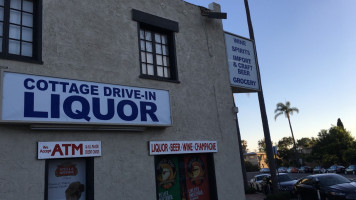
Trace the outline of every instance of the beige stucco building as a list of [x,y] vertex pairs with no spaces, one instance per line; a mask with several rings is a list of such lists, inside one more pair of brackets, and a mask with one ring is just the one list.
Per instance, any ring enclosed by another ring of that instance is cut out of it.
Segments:
[[[204,16],[200,7],[178,0],[106,0],[102,1],[2,0],[0,4],[0,32],[1,102],[0,145],[0,199],[8,200],[15,199],[37,200],[46,199],[92,199],[101,200],[124,199],[128,200],[149,199],[217,199],[221,200],[244,199],[244,191],[238,144],[233,98],[229,82],[222,21]],[[215,12],[219,12],[219,6],[214,4]]]

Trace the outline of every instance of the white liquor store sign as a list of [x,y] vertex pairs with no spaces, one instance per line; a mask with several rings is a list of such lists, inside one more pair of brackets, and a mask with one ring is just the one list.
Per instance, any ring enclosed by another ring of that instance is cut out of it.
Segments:
[[256,56],[254,42],[248,39],[229,33],[225,32],[225,38],[226,48],[228,63],[230,78],[230,83],[232,87],[235,87],[247,89],[254,91],[260,90],[260,84],[258,70],[256,63]]
[[129,125],[152,126],[171,126],[171,119],[169,92],[165,90],[150,89],[100,83],[49,77],[16,73],[8,72],[3,72],[2,85],[1,122],[44,123],[96,124],[113,125]]

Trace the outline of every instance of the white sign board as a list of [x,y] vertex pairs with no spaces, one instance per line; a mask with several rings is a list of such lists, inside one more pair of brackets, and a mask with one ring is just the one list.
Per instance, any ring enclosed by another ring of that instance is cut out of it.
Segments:
[[65,79],[23,74],[18,73],[4,72],[2,90],[2,106],[1,121],[12,121],[28,123],[35,122],[75,123],[115,125],[134,125],[171,126],[171,121],[169,92],[165,90],[160,90],[99,83]]
[[177,154],[196,153],[207,153],[218,152],[217,142],[215,141],[150,141],[149,145],[150,155],[154,155],[173,154]]
[[225,32],[225,39],[227,56],[230,76],[230,83],[232,87],[237,87],[241,88],[250,89],[256,91],[260,90],[259,81],[259,77],[256,64],[255,50],[253,41]]
[[101,156],[101,141],[64,141],[62,142],[38,142],[38,159],[46,159],[63,158],[86,157],[96,157]]

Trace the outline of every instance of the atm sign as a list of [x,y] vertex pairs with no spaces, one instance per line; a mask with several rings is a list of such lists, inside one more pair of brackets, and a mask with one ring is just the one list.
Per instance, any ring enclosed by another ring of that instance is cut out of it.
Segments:
[[64,141],[62,142],[38,142],[38,159],[45,159],[62,158],[85,157],[92,157],[101,156],[101,141]]

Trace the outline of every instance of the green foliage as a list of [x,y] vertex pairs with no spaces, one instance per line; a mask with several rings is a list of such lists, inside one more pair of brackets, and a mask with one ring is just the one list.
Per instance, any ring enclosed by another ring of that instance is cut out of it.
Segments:
[[348,164],[352,164],[356,163],[356,149],[354,148],[349,148],[351,149],[347,149],[346,152],[345,150],[342,156],[343,160]]
[[340,118],[338,118],[337,122],[337,126],[343,129],[344,129],[344,126]]
[[247,172],[254,172],[259,171],[259,166],[258,165],[254,165],[250,162],[249,161],[245,161],[245,168]]
[[299,113],[299,109],[295,107],[290,107],[290,102],[288,101],[285,103],[287,104],[279,103],[276,105],[275,114],[275,121],[280,115],[284,114],[286,118],[288,118],[289,120],[290,115],[291,115],[295,112]]
[[241,140],[241,144],[243,152],[243,153],[247,153],[248,150],[247,145],[247,141],[245,140]]
[[265,139],[262,139],[258,141],[258,148],[259,152],[266,152],[266,146]]
[[333,126],[328,130],[322,130],[319,132],[316,144],[312,147],[312,155],[315,161],[325,166],[329,166],[333,164],[347,164],[349,159],[354,159],[349,156],[351,149],[355,149],[354,146],[354,138],[352,137],[350,132],[346,131],[343,127],[337,126]]
[[309,148],[313,146],[315,146],[313,145],[317,142],[316,138],[312,137],[313,138],[306,138],[304,137],[298,140],[297,141],[297,147],[304,148]]
[[295,153],[293,147],[292,149],[293,143],[293,138],[291,137],[284,137],[279,141],[278,142],[278,156],[281,160],[282,161],[279,166],[287,166],[294,165],[295,157]]

